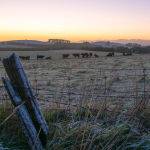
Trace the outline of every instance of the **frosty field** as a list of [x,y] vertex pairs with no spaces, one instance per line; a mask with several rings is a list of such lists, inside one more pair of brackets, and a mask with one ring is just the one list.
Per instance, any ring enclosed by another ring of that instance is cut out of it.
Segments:
[[[70,149],[73,150],[79,149],[83,150],[87,149],[92,150],[102,149],[103,150],[131,150],[136,149],[145,150],[149,150],[150,144],[149,132],[150,130],[150,107],[149,102],[150,94],[150,55],[141,55],[135,54],[132,56],[122,56],[122,54],[118,54],[113,57],[106,57],[107,53],[99,52],[92,52],[93,54],[97,54],[99,58],[75,58],[71,55],[74,53],[84,53],[80,50],[77,51],[73,50],[37,52],[32,55],[32,52],[17,52],[19,55],[32,56],[31,60],[22,60],[23,65],[30,81],[35,95],[38,99],[44,116],[45,117],[50,130],[47,139],[46,150]],[[27,143],[17,116],[14,109],[12,106],[4,88],[1,79],[0,82],[0,147],[13,150],[28,150],[29,148]],[[42,59],[40,60],[33,59],[37,55],[51,56],[53,58],[49,60]],[[0,76],[5,78],[6,74],[1,61],[0,68]],[[70,54],[69,59],[63,59],[62,54]],[[11,52],[3,53],[3,57],[8,55]]]
[[[134,103],[138,99],[149,97],[150,85],[150,55],[143,55],[135,54],[132,56],[123,56],[119,53],[113,57],[106,57],[107,53],[103,52],[93,52],[91,53],[99,55],[99,58],[75,58],[71,57],[67,59],[62,59],[62,54],[83,53],[83,51],[79,50],[64,50],[58,51],[54,51],[44,52],[34,52],[34,56],[32,52],[18,52],[17,51],[18,55],[22,55],[26,56],[29,55],[34,58],[36,54],[48,56],[52,56],[52,60],[34,60],[36,59],[26,60],[22,61],[25,69],[27,73],[32,86],[41,103],[42,104],[48,107],[55,107],[59,108],[63,107],[74,107],[84,105],[88,105],[96,107],[97,103],[101,103],[101,101],[105,100],[115,103],[125,103],[125,105]],[[2,64],[1,65],[1,77],[5,75]],[[3,56],[7,54],[11,52],[4,53],[3,51]]]

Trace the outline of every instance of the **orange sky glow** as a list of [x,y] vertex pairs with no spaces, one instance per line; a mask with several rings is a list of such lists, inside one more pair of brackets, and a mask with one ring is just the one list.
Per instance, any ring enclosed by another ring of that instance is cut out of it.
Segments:
[[150,39],[150,0],[143,0],[139,1],[135,0],[75,0],[12,0],[14,1],[6,0],[0,0],[0,41],[22,39],[30,39],[47,41],[50,38],[60,38],[69,39],[73,41],[88,40],[104,40],[127,39]]

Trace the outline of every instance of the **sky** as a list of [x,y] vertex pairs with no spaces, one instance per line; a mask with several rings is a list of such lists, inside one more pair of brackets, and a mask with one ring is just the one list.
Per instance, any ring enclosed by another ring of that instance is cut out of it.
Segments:
[[50,38],[59,38],[68,39],[72,41],[91,40],[104,40],[127,39],[150,39],[150,0],[0,0],[0,41],[19,39],[31,39],[47,41]]

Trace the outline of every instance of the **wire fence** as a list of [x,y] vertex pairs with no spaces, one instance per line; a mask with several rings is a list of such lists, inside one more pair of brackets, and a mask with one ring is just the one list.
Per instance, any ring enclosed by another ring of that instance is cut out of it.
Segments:
[[[35,94],[38,98],[42,106],[47,107],[51,106],[54,107],[73,107],[82,106],[86,104],[90,104],[95,105],[99,102],[105,100],[110,101],[114,101],[127,102],[131,104],[136,102],[138,100],[145,99],[149,99],[150,95],[150,69],[145,67],[141,68],[106,68],[94,65],[88,66],[82,66],[79,62],[77,66],[74,62],[70,64],[69,60],[63,62],[56,65],[53,60],[45,61],[38,61],[33,60],[31,61],[24,61],[23,64],[28,76]],[[9,100],[4,88],[1,79],[0,82],[0,93],[1,91],[0,99],[0,103],[4,103]],[[1,73],[0,71],[0,76],[6,76],[4,69],[2,65],[0,65]]]

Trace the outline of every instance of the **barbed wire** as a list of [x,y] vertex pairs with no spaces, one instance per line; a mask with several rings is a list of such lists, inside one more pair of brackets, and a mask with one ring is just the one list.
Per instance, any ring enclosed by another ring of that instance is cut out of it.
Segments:
[[[150,68],[141,67],[135,68],[106,68],[98,66],[96,67],[92,67],[72,66],[68,63],[68,59],[63,60],[64,64],[62,66],[58,65],[53,67],[48,65],[44,65],[44,67],[41,67],[41,63],[46,62],[50,62],[54,60],[47,60],[39,59],[41,60],[33,59],[31,60],[23,61],[25,69],[29,77],[30,82],[33,90],[36,96],[41,100],[45,101],[45,102],[53,100],[54,104],[56,100],[62,101],[65,100],[69,102],[72,101],[82,101],[82,99],[88,99],[99,100],[105,98],[114,98],[131,99],[135,99],[140,98],[145,96],[143,95],[149,95],[150,91],[150,86],[149,82],[150,76]],[[2,70],[0,76],[1,77],[5,75],[4,67],[1,64],[0,67]],[[0,91],[4,91],[4,87],[0,78]],[[59,70],[59,72],[52,74],[50,73],[54,70]],[[40,75],[41,71],[46,71],[46,75]],[[35,62],[34,66],[31,62],[33,61]],[[3,95],[0,99],[1,100],[3,99]],[[5,92],[4,95],[8,95]],[[21,67],[17,69],[22,69]],[[124,83],[119,83],[122,82]]]

